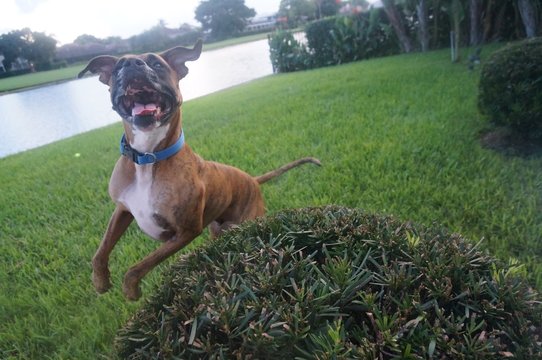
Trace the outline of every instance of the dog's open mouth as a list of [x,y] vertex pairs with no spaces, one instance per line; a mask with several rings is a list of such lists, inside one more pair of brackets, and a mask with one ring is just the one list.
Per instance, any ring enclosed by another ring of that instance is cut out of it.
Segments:
[[150,84],[135,80],[129,83],[117,99],[117,107],[123,117],[132,120],[134,126],[141,130],[149,131],[162,125],[165,119],[173,108],[174,102],[169,95],[160,93]]

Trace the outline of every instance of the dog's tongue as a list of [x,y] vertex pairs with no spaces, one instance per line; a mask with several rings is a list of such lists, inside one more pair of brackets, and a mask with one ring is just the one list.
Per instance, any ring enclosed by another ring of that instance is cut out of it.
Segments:
[[157,105],[153,103],[145,104],[135,103],[133,108],[132,109],[132,116],[141,116],[150,115],[154,114],[157,110],[158,109]]

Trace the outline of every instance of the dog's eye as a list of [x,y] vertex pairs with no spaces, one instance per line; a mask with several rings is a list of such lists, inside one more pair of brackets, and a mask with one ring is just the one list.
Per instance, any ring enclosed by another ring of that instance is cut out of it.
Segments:
[[161,63],[157,61],[157,62],[152,63],[151,67],[152,66],[155,69],[162,69],[163,67],[163,65]]

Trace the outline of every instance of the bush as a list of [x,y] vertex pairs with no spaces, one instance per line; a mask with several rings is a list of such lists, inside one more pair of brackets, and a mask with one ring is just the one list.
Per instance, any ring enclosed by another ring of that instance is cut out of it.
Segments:
[[291,72],[304,70],[310,67],[310,58],[305,47],[298,41],[297,41],[292,33],[287,31],[280,30],[268,36],[268,40],[270,49],[270,57],[274,72]]
[[334,30],[336,21],[335,17],[315,21],[309,24],[305,27],[305,31],[307,39],[308,46],[311,50],[312,54],[311,54],[314,58],[315,67],[327,66],[336,64],[335,53],[335,45],[331,34]]
[[542,359],[540,297],[524,281],[524,269],[516,264],[505,266],[459,236],[437,228],[428,228],[398,221],[390,217],[370,215],[361,211],[337,207],[326,207],[284,212],[243,225],[180,259],[168,272],[169,278],[153,297],[119,333],[117,340],[118,355],[124,358],[184,358],[292,359],[299,358],[336,359],[356,358],[375,359],[403,358],[408,359],[494,359],[512,356],[516,359]]
[[306,47],[295,39],[291,33],[280,31],[270,36],[269,41],[272,64],[276,72],[288,72],[340,64],[375,57],[392,55],[398,53],[400,49],[394,37],[392,29],[388,26],[382,9],[375,9],[369,12],[351,16],[340,16],[327,18],[308,24],[305,29],[307,41]]
[[338,16],[317,21],[307,25],[306,32],[308,47],[312,56],[315,67],[334,65],[364,59],[395,54],[400,50],[395,39],[391,28],[386,24],[383,9],[375,9],[369,12],[351,16]]
[[535,38],[507,46],[491,55],[482,68],[479,89],[479,110],[497,125],[506,126],[519,133],[529,138],[542,139],[542,38]]

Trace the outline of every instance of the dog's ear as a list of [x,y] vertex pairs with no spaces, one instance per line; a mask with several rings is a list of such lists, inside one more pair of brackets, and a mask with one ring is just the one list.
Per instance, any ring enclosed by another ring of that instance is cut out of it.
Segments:
[[90,72],[94,74],[99,74],[99,79],[103,84],[109,85],[113,69],[118,60],[117,57],[106,55],[98,56],[90,60],[86,67],[78,74],[78,78],[82,78],[86,72]]
[[191,50],[184,47],[175,47],[165,51],[160,54],[160,55],[176,72],[178,76],[179,80],[185,77],[188,73],[188,69],[185,64],[186,61],[194,61],[198,59],[201,53],[202,49],[202,41],[200,38]]

